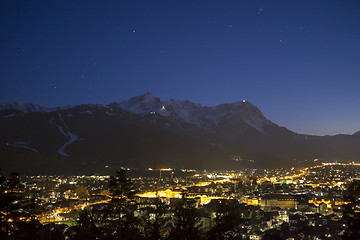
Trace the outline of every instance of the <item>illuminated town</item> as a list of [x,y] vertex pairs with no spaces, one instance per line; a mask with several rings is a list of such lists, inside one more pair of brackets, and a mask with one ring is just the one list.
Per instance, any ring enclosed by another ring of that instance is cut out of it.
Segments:
[[360,240],[360,110],[360,30],[360,0],[341,1],[337,0],[267,0],[165,0],[107,1],[69,0],[34,1],[2,0],[0,6],[0,240],[352,240]]
[[[147,169],[143,171],[148,176],[135,176],[139,170],[126,170],[136,191],[134,199],[136,206],[133,210],[134,216],[141,218],[149,214],[148,209],[155,206],[156,200],[160,201],[166,209],[166,221],[171,222],[174,205],[179,201],[185,200],[199,211],[200,227],[202,233],[211,230],[216,224],[219,208],[222,203],[238,204],[238,213],[241,217],[241,239],[261,239],[268,234],[278,231],[287,239],[303,239],[305,233],[310,234],[311,239],[339,239],[347,229],[344,217],[344,209],[351,203],[344,198],[348,193],[347,189],[352,181],[359,180],[360,163],[324,163],[301,169],[246,169],[239,171],[201,171],[185,169]],[[23,188],[22,193],[27,199],[31,199],[41,207],[42,211],[32,216],[44,225],[53,224],[69,229],[77,223],[81,212],[87,209],[104,209],[112,199],[108,187],[110,176],[93,175],[89,176],[23,176],[21,180]],[[356,204],[353,209],[356,214],[360,211]],[[19,219],[28,221],[30,217]],[[168,234],[165,228],[164,235]],[[11,223],[13,219],[7,219]]]

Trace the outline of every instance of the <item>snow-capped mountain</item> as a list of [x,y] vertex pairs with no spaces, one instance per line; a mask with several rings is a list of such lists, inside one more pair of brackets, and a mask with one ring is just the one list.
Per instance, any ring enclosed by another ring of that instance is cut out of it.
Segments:
[[[111,115],[111,111],[115,108],[121,108],[133,114],[140,115],[142,116],[147,114],[158,115],[165,117],[170,117],[182,121],[186,123],[193,124],[200,128],[207,130],[213,130],[227,121],[231,121],[235,116],[242,119],[246,124],[263,133],[265,127],[274,125],[272,122],[266,119],[258,108],[249,102],[244,100],[238,102],[222,104],[214,107],[204,106],[198,103],[194,103],[189,101],[175,100],[174,99],[163,101],[148,92],[147,93],[116,103],[105,105],[98,104],[93,106],[106,110],[107,115]],[[24,113],[39,112],[52,112],[72,108],[69,106],[66,107],[50,108],[30,103],[24,103],[10,102],[8,103],[0,104],[0,111],[5,110],[16,110]],[[16,114],[9,114],[4,117],[11,117],[16,116]],[[82,114],[92,112],[88,110],[81,113]]]
[[305,164],[314,159],[360,161],[360,134],[319,137],[321,136],[307,136],[295,133],[266,119],[258,108],[247,101],[228,103],[210,107],[188,101],[176,100],[162,100],[147,93],[121,102],[104,105],[98,104],[85,104],[72,107],[48,108],[32,104],[9,103],[0,106],[0,167],[5,171],[17,171],[29,174],[42,173],[46,174],[103,172],[120,166],[140,168],[161,168],[166,167],[208,169],[234,169],[244,167],[281,167]]
[[38,105],[31,103],[25,103],[11,102],[7,102],[9,103],[4,103],[0,104],[0,111],[7,110],[15,110],[20,111],[25,113],[36,112],[48,112],[56,110],[56,109],[44,107],[45,106]]
[[51,108],[36,104],[30,103],[9,102],[7,102],[5,103],[0,103],[0,111],[9,110],[11,110],[20,111],[24,113],[39,112],[53,112],[59,110],[69,109],[70,108],[74,106],[68,106]]
[[249,125],[259,131],[263,132],[265,127],[273,125],[273,123],[265,118],[258,108],[253,105],[249,102],[244,100],[243,101],[219,105],[214,107],[203,106],[200,104],[187,101],[174,100],[162,101],[148,92],[146,94],[129,99],[129,100],[118,103],[118,106],[132,113],[140,115],[151,114],[169,117],[169,116],[197,126],[203,129],[213,129],[232,117],[237,116],[241,118]]

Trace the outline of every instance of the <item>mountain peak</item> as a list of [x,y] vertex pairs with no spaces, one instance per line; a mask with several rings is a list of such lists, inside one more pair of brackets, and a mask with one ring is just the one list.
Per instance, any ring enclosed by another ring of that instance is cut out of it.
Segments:
[[21,111],[25,113],[36,112],[48,112],[53,110],[53,109],[31,103],[27,103],[11,102],[6,102],[8,103],[4,103],[0,104],[0,111],[5,110],[16,110]]
[[[265,118],[259,109],[250,102],[246,100],[237,101],[237,102],[221,104],[213,107],[205,106],[185,100],[175,100],[173,99],[165,101],[160,100],[160,98],[153,96],[149,91],[141,95],[114,104],[117,106],[131,113],[139,115],[154,114],[166,117],[171,117],[186,123],[193,124],[200,128],[212,131],[217,128],[220,123],[224,124],[234,118],[240,119],[249,126],[261,132],[264,132],[265,127],[274,124]],[[29,103],[8,103],[0,105],[0,110],[12,109],[21,111],[25,113],[36,112],[49,112],[67,108],[49,108]]]
[[271,122],[264,117],[259,109],[248,101],[244,100],[232,103],[221,104],[214,107],[204,106],[185,100],[176,100],[172,99],[167,101],[162,101],[148,92],[142,95],[134,97],[119,103],[120,107],[132,113],[140,115],[149,114],[157,114],[163,116],[170,116],[186,123],[193,124],[203,129],[213,129],[221,122],[234,116],[236,116],[243,119],[245,123],[259,131],[263,132],[265,126],[272,124]]
[[142,95],[149,96],[154,96],[151,94],[152,93],[148,91],[144,94]]
[[358,131],[353,134],[355,136],[360,136],[360,131]]
[[150,92],[145,92],[147,93],[137,96],[135,96],[129,99],[129,101],[159,101],[161,100],[157,97],[153,96]]

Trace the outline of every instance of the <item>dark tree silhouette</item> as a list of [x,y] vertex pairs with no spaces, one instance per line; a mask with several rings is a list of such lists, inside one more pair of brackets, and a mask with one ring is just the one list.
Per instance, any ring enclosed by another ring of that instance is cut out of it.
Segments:
[[132,200],[133,200],[135,193],[131,180],[127,177],[126,172],[126,171],[122,169],[123,170],[117,171],[115,176],[111,176],[109,182],[109,190],[111,198],[109,204],[113,212],[116,213],[118,219],[120,220],[125,212],[126,207],[130,205]]
[[176,203],[173,209],[173,220],[172,229],[170,233],[169,239],[174,240],[184,240],[201,239],[200,224],[200,220],[198,210],[190,202],[185,199],[182,199]]
[[36,218],[38,216],[44,211],[43,207],[36,203],[35,198],[24,198],[24,187],[21,183],[19,174],[15,173],[12,173],[7,177],[0,175],[0,239],[14,239],[18,240],[27,239],[41,239],[42,225]]
[[139,230],[140,220],[134,216],[134,206],[135,208],[134,200],[134,196],[136,192],[133,187],[131,180],[127,176],[125,170],[121,170],[117,171],[115,176],[111,176],[109,180],[109,185],[110,199],[108,207],[106,210],[107,219],[106,220],[105,229],[107,229],[108,235],[113,235],[115,239],[138,239],[142,237]]
[[348,187],[348,193],[344,198],[345,201],[350,203],[344,206],[343,216],[343,219],[346,225],[346,229],[344,235],[343,234],[343,239],[349,239],[355,240],[360,239],[360,211],[359,213],[360,207],[359,209],[360,200],[359,202],[360,196],[360,181],[358,180],[354,180]]
[[40,205],[36,202],[34,198],[30,198],[23,202],[22,209],[23,217],[28,221],[32,221],[36,220],[38,216],[45,212],[45,207]]
[[237,201],[223,201],[217,205],[217,209],[215,218],[214,222],[215,224],[208,233],[208,239],[241,239],[242,235],[245,231],[243,223],[242,214],[242,209],[240,205]]
[[264,234],[262,238],[262,239],[267,240],[280,240],[285,239],[281,237],[281,231],[280,231],[276,229],[269,229],[271,230],[267,230]]
[[86,209],[82,211],[79,215],[79,220],[78,218],[76,229],[75,227],[76,235],[71,239],[74,240],[94,240],[99,239],[102,233],[100,228],[98,227],[100,218],[99,214],[100,212],[94,209],[89,208],[91,209]]
[[166,208],[165,203],[164,205],[158,197],[154,202],[154,207],[149,208],[146,215],[145,215],[143,220],[144,224],[144,237],[147,239],[152,240],[156,240],[163,239],[166,222],[165,216],[166,212]]
[[11,173],[8,177],[1,175],[0,178],[0,230],[1,228],[0,238],[3,237],[8,236],[12,230],[13,227],[19,222],[21,213],[20,207],[21,193],[23,191],[23,187],[20,183],[20,179],[19,174],[15,173]]

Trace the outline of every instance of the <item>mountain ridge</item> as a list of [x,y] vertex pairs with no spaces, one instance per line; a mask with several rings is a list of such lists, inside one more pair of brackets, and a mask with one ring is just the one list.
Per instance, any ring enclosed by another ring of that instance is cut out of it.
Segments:
[[[198,103],[194,103],[187,100],[176,100],[172,99],[165,101],[161,101],[160,98],[153,96],[150,92],[146,92],[145,94],[121,101],[108,104],[95,104],[93,105],[104,107],[118,107],[128,111],[134,114],[143,115],[150,113],[151,114],[159,114],[163,116],[170,116],[178,118],[188,123],[194,124],[200,127],[206,128],[212,126],[203,126],[207,124],[212,125],[217,125],[219,122],[219,117],[227,114],[231,111],[235,112],[237,111],[243,116],[245,121],[251,126],[262,132],[265,126],[273,124],[270,120],[266,119],[258,108],[246,100],[230,103],[225,103],[214,106],[204,106]],[[14,110],[21,111],[26,114],[33,112],[53,112],[59,110],[72,108],[81,105],[51,108],[31,103],[24,103],[10,102],[6,103],[0,104],[0,111],[9,110]],[[249,114],[249,112],[256,113],[256,116]],[[80,104],[84,106],[89,104]],[[197,118],[191,117],[195,115]]]
[[119,102],[107,104],[86,104],[49,110],[29,104],[27,108],[0,110],[0,166],[10,171],[19,169],[26,173],[80,173],[101,172],[122,166],[140,168],[172,167],[181,168],[216,169],[233,169],[247,167],[281,167],[306,165],[314,159],[357,161],[360,155],[360,138],[359,134],[330,136],[325,137],[299,134],[278,125],[265,118],[259,109],[248,101],[222,104],[210,107],[188,101],[170,99],[165,102],[148,93]]
[[[266,119],[258,108],[249,101],[245,100],[237,101],[230,103],[222,103],[215,106],[211,106],[203,105],[199,103],[195,103],[188,100],[174,100],[176,99],[162,100],[157,97],[152,95],[149,91],[143,94],[138,96],[132,97],[127,100],[122,100],[118,102],[114,102],[106,104],[86,104],[72,105],[53,107],[48,107],[38,104],[31,103],[11,102],[6,102],[0,103],[0,111],[9,111],[9,117],[17,116],[13,111],[21,111],[16,113],[19,114],[26,114],[34,112],[53,112],[55,111],[73,108],[78,106],[89,105],[101,107],[105,108],[112,107],[121,108],[130,112],[130,113],[144,115],[152,112],[156,114],[160,114],[164,116],[169,116],[163,113],[168,109],[163,110],[161,106],[171,105],[169,106],[173,107],[174,103],[184,103],[188,105],[193,105],[200,108],[209,109],[210,111],[214,111],[214,109],[225,108],[228,106],[240,106],[245,103],[259,113],[258,114],[262,120],[262,122],[256,124],[250,121],[252,119],[247,119],[249,124],[261,131],[262,131],[263,125],[272,124],[278,125],[267,119]],[[129,103],[133,103],[140,99],[147,99],[145,98],[151,99],[157,103],[151,107],[149,106],[145,109],[138,109],[131,107]],[[348,135],[360,135],[360,130],[352,134],[344,134],[322,135],[299,133],[298,134],[308,135],[315,136],[323,136]],[[196,122],[186,121],[186,116],[182,116],[182,120],[184,120],[187,122],[195,123]]]

